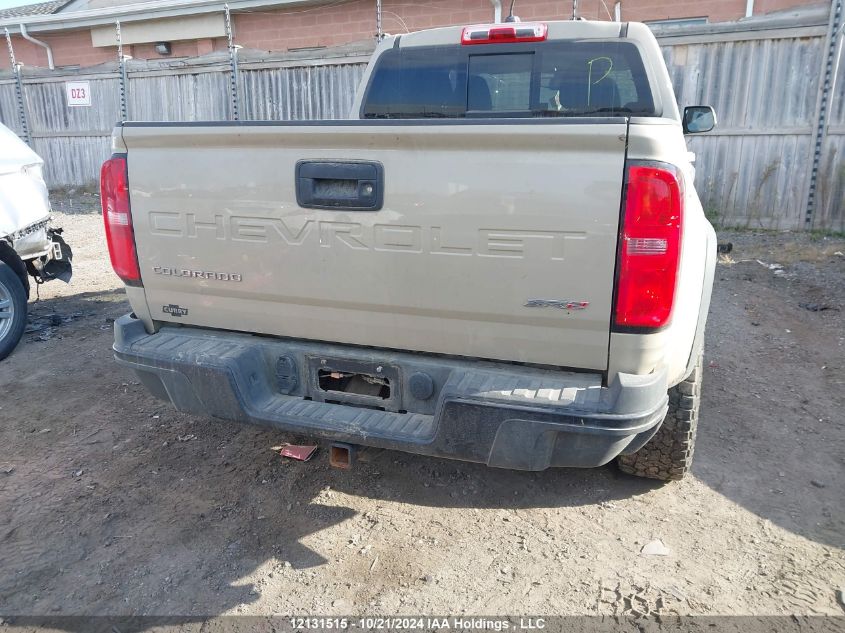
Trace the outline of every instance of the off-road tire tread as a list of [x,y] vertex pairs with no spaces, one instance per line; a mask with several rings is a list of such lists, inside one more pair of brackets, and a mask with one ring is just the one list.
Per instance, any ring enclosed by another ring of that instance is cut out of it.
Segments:
[[635,453],[617,457],[617,465],[621,471],[628,474],[665,481],[674,481],[681,480],[691,468],[693,457],[699,413],[702,376],[702,355],[700,354],[692,373],[683,381],[668,391],[669,401],[667,414],[658,431],[646,444]]

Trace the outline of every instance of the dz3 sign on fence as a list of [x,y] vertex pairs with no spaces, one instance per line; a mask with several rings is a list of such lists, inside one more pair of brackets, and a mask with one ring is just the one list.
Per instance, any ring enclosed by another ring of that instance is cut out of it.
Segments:
[[91,101],[90,82],[86,81],[78,81],[74,82],[65,82],[67,105],[70,107],[87,106],[91,106]]

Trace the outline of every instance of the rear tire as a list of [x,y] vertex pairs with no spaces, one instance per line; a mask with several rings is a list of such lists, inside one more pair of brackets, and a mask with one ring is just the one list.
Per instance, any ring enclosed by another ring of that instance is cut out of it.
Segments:
[[621,471],[632,475],[665,481],[681,480],[691,468],[694,450],[699,413],[702,376],[702,355],[700,354],[692,373],[683,381],[669,390],[669,408],[662,424],[654,436],[641,448],[635,453],[628,455],[620,455],[616,460]]
[[11,267],[0,261],[0,361],[8,356],[16,347],[23,335],[26,326],[27,310],[27,301],[26,292],[22,283]]

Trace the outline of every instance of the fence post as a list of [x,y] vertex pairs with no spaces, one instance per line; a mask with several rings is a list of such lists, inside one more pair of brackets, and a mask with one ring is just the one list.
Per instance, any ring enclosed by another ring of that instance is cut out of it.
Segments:
[[230,62],[231,76],[231,98],[232,104],[233,120],[238,121],[240,117],[239,114],[239,89],[237,55],[237,49],[233,41],[233,31],[232,33],[230,10],[228,4],[224,4],[225,16],[225,26],[227,37]]
[[32,140],[30,135],[24,100],[23,87],[20,69],[20,66],[16,61],[11,37],[8,28],[5,28],[5,33],[11,67],[15,78],[15,84],[16,98],[18,109],[19,121],[21,128],[23,138],[30,147],[32,146]]
[[814,225],[817,197],[818,174],[827,127],[827,119],[829,115],[834,63],[837,50],[837,36],[843,20],[843,0],[832,0],[828,30],[822,50],[822,70],[819,96],[814,121],[812,141],[812,149],[813,155],[809,179],[806,212],[804,225],[804,229],[812,229]]

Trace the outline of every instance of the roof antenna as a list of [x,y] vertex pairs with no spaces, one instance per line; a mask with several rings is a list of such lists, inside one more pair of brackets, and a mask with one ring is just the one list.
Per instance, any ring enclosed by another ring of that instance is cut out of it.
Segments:
[[506,23],[517,23],[521,21],[519,17],[514,15],[513,11],[516,0],[511,0],[509,14],[504,21]]
[[578,4],[577,0],[573,0],[572,9],[572,20],[577,20],[578,18]]

